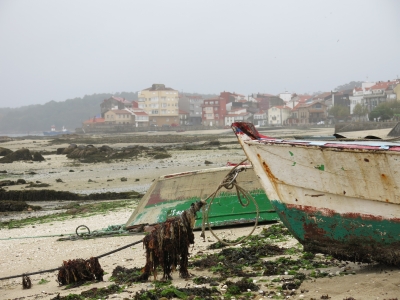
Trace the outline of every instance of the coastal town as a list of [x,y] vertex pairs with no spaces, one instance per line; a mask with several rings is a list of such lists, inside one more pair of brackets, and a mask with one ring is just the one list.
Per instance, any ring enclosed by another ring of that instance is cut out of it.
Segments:
[[223,128],[237,121],[250,121],[257,127],[274,126],[319,125],[330,124],[346,121],[382,121],[391,118],[398,118],[398,115],[384,116],[370,114],[381,104],[400,100],[400,79],[372,82],[362,82],[361,86],[348,89],[318,93],[311,95],[286,92],[275,95],[264,93],[255,93],[247,96],[239,93],[224,91],[215,97],[205,98],[201,95],[180,93],[177,89],[168,87],[164,84],[155,84],[138,92],[138,99],[133,101],[120,97],[113,96],[104,100],[100,105],[101,114],[83,122],[82,127],[84,132],[111,130],[117,128],[123,131],[136,130],[151,128],[155,129],[188,126],[198,126],[218,128]]

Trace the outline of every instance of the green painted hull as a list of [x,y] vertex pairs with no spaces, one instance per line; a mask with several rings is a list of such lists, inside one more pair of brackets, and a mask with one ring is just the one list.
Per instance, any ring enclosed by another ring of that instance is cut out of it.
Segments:
[[[193,202],[205,199],[215,191],[219,184],[233,167],[225,167],[178,174],[173,174],[160,177],[152,186],[143,198],[125,226],[134,226],[142,224],[152,224],[162,222],[168,218],[178,215],[189,207]],[[242,207],[234,190],[227,190],[223,188],[217,194],[208,210],[208,221],[212,227],[250,223],[254,223],[256,216],[256,205],[250,201],[248,206]],[[254,199],[259,209],[259,222],[275,221],[279,220],[279,218],[258,181],[251,167],[246,167],[246,171],[240,173],[237,179],[238,184],[244,188]],[[203,212],[198,212],[195,224],[195,228],[201,228],[203,220]],[[206,202],[210,203],[211,199]]]
[[331,254],[336,257],[351,260],[364,261],[369,262],[371,259],[385,263],[399,265],[400,249],[400,243],[399,239],[400,227],[400,220],[395,220],[376,218],[369,216],[357,214],[341,214],[333,212],[327,214],[320,210],[311,207],[287,205],[279,201],[270,201],[278,213],[280,218],[299,242],[304,245],[305,251]]
[[[220,193],[214,200],[208,214],[208,221],[212,227],[255,222],[256,214],[256,208],[252,202],[246,207],[242,207],[239,202],[236,194]],[[271,204],[265,194],[261,189],[250,193],[257,203],[260,211],[259,222],[271,221],[275,221],[279,219]],[[169,204],[174,204],[173,207],[167,206],[160,204],[161,208],[160,213],[157,218],[156,222],[162,222],[171,217],[177,216],[190,206],[193,202],[201,200],[200,198],[192,198],[192,199],[173,201]],[[203,220],[203,213],[198,211],[194,228],[201,228]],[[150,206],[152,205],[146,207],[146,209],[153,209],[158,205]]]

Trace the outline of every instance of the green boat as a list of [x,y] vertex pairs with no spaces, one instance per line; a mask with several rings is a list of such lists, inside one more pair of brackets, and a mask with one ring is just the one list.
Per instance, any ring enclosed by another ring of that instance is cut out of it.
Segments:
[[[154,182],[140,202],[137,207],[125,225],[127,228],[145,224],[153,224],[164,222],[167,218],[177,216],[191,205],[195,201],[208,199],[209,204],[212,198],[208,198],[218,189],[220,183],[224,180],[225,176],[233,169],[233,166],[227,166],[216,168],[208,169],[165,175],[160,177]],[[242,224],[250,224],[255,222],[257,209],[255,204],[251,201],[248,206],[243,207],[240,203],[235,189],[225,189],[223,186],[216,194],[210,206],[207,211],[209,224],[213,227]],[[267,197],[259,182],[251,166],[239,166],[245,170],[241,171],[236,179],[237,184],[252,196],[258,206],[259,214],[258,222],[274,222],[280,220]],[[203,220],[203,213],[199,212],[196,219],[195,228],[201,228]],[[241,195],[241,201],[246,202]]]

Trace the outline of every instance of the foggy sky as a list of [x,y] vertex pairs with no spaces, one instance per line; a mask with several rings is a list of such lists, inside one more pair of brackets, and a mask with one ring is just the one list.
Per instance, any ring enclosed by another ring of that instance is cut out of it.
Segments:
[[373,1],[248,1],[219,0],[207,1],[106,1],[0,0],[0,107],[16,107],[32,104],[43,104],[52,100],[59,101],[96,93],[134,92],[148,87],[155,83],[161,83],[183,92],[218,93],[224,90],[244,94],[263,92],[276,94],[285,91],[301,93],[332,90],[337,86],[351,81],[366,80],[372,81],[394,79],[400,75],[400,1],[393,0]]

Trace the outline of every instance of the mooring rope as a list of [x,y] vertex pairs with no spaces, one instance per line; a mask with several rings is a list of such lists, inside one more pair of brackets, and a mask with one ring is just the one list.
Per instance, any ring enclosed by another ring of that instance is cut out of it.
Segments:
[[[37,274],[46,273],[55,271],[59,270],[64,267],[60,267],[56,268],[50,269],[45,270],[28,273],[24,273],[22,274],[16,275],[0,278],[0,281],[3,280],[16,278],[24,276],[36,275]],[[127,248],[134,245],[138,244],[142,242],[142,238],[141,240],[135,242],[116,249],[112,251],[96,256],[96,258],[101,258],[109,255]]]
[[[228,246],[233,246],[241,243],[249,237],[250,237],[255,230],[258,224],[259,214],[259,208],[257,203],[250,193],[238,185],[236,179],[240,172],[247,169],[244,167],[239,167],[248,159],[245,159],[234,167],[226,176],[213,193],[203,201],[206,201],[211,198],[211,202],[207,205],[208,209],[206,211],[206,206],[203,206],[203,210],[202,231],[201,237],[205,238],[205,228],[207,223],[209,230],[214,237],[221,243]],[[229,190],[235,188],[239,203],[244,207],[248,206],[252,200],[256,208],[256,216],[255,223],[253,228],[249,234],[238,241],[234,243],[228,243],[222,240],[214,233],[208,220],[208,218],[211,206],[217,194],[222,187],[223,187]],[[247,202],[243,202],[242,199],[241,194],[243,195]]]
[[[50,235],[28,236],[16,237],[0,238],[0,240],[26,239],[33,238],[61,237],[57,241],[71,240],[75,240],[80,238],[84,238],[86,239],[90,238],[101,237],[119,234],[120,235],[127,235],[131,233],[126,229],[124,224],[119,225],[110,225],[106,228],[99,230],[90,231],[87,225],[80,225],[75,229],[75,233],[71,233],[55,234]],[[85,228],[87,232],[79,232],[80,228]]]

